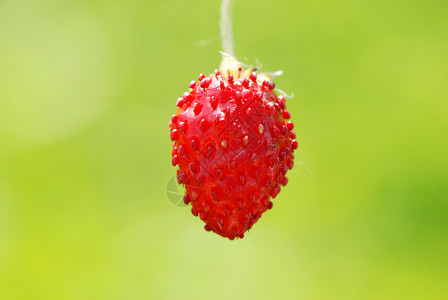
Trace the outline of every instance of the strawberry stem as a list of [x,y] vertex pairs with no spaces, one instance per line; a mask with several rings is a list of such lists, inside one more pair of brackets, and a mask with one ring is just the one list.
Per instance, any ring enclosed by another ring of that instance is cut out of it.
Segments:
[[229,76],[231,75],[235,78],[239,78],[242,74],[242,67],[240,63],[234,56],[234,50],[233,35],[231,17],[231,9],[233,0],[223,0],[221,6],[221,14],[220,27],[223,51],[222,52],[223,57],[219,69],[220,73],[224,76]]
[[234,49],[233,36],[232,25],[231,14],[232,0],[223,0],[221,6],[220,32],[221,33],[222,45],[223,51],[225,56],[234,56]]

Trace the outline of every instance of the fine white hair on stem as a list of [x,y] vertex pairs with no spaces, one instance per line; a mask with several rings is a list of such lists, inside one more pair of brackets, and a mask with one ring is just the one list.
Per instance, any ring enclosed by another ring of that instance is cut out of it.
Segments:
[[311,171],[307,166],[304,162],[303,164],[303,161],[299,161],[299,164],[302,165],[309,174],[310,175],[311,175]]
[[290,99],[294,97],[294,93],[288,94],[284,91],[277,88],[276,89],[277,91],[286,98],[289,98]]
[[224,53],[230,56],[234,56],[234,49],[233,38],[232,25],[231,12],[232,4],[233,0],[222,0],[221,9],[220,30],[222,42],[222,49]]
[[279,71],[271,72],[266,72],[262,73],[265,74],[269,76],[271,78],[273,78],[283,75],[283,71],[281,70],[277,70]]

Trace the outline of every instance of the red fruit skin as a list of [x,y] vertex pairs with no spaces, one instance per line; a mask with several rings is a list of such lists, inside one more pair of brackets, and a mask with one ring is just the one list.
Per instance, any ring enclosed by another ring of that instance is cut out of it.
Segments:
[[286,172],[293,167],[294,151],[297,146],[292,122],[288,121],[290,114],[285,108],[285,98],[274,93],[274,83],[265,81],[258,81],[255,72],[248,78],[225,77],[216,72],[208,77],[201,74],[198,83],[190,83],[190,91],[178,99],[178,111],[172,118],[170,123],[171,137],[174,141],[172,163],[179,166],[178,181],[186,187],[185,203],[192,203],[192,213],[206,223],[205,228],[232,240],[237,237],[243,238],[246,231],[250,229],[266,210],[272,208],[271,198],[275,198],[280,191],[280,186],[287,184]]

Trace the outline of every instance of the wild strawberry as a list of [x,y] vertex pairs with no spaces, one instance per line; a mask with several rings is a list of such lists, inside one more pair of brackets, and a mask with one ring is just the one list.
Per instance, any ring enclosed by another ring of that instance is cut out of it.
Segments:
[[172,116],[170,124],[171,138],[174,142],[171,164],[180,166],[177,174],[178,182],[185,185],[186,189],[184,200],[186,204],[191,203],[193,215],[198,216],[205,222],[205,229],[232,240],[236,237],[243,238],[246,231],[251,228],[266,210],[272,208],[271,199],[277,196],[282,186],[286,185],[288,181],[286,177],[287,170],[293,167],[293,152],[298,146],[293,129],[294,125],[289,120],[290,114],[285,108],[285,97],[277,96],[273,90],[275,85],[267,76],[250,71],[244,72],[238,62],[233,57],[227,56],[221,65],[220,70],[209,76],[201,74],[198,80],[190,82],[190,90],[177,100],[178,111]]

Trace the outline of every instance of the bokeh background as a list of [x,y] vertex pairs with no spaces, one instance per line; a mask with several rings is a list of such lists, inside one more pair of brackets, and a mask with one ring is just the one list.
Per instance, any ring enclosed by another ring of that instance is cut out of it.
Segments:
[[203,230],[202,221],[192,216],[188,208],[176,206],[166,197],[166,188],[176,169],[172,166],[168,122],[176,109],[175,101],[201,72],[210,74],[220,64],[219,1],[183,0],[110,0],[106,1],[0,0],[0,299],[439,299],[448,299],[448,4],[446,0],[405,1],[331,0],[238,0],[234,5],[235,51],[244,63],[262,65],[265,71],[284,70],[284,75],[276,80],[277,87],[295,96],[286,103],[293,116],[300,145],[294,169],[289,173],[290,182],[274,201],[274,209],[266,213],[243,240],[230,241]]

